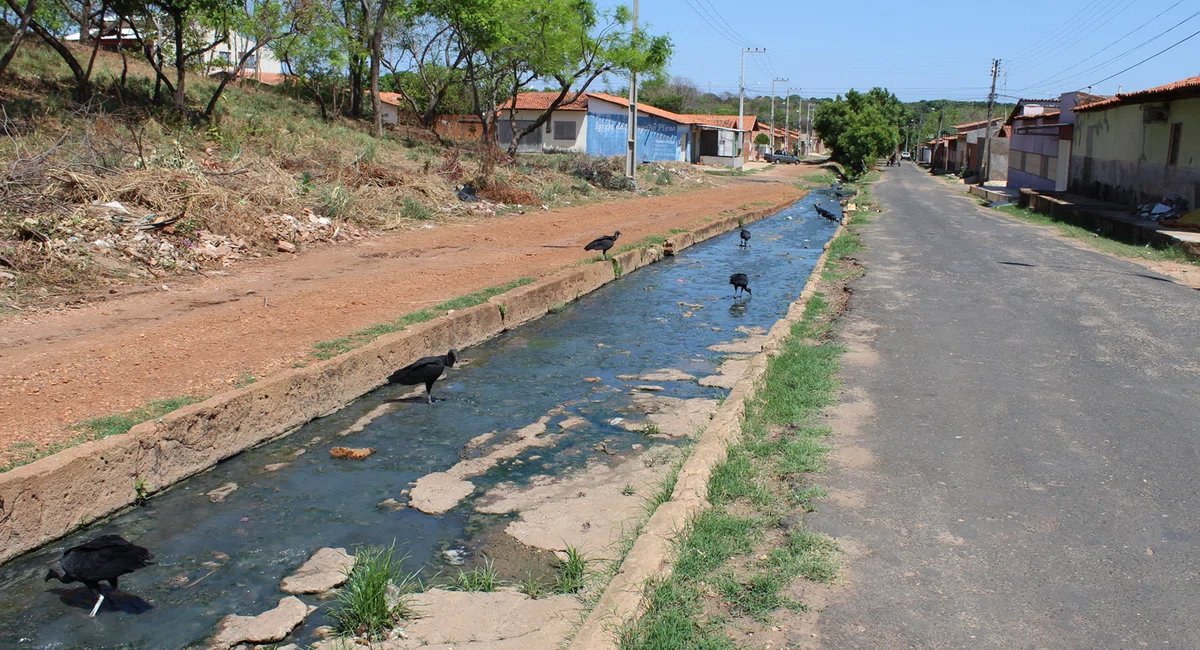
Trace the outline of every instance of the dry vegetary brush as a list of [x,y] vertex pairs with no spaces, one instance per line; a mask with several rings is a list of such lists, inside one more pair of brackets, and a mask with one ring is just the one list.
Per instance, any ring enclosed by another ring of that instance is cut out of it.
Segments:
[[[439,141],[432,133],[411,127],[394,127],[379,140],[370,136],[365,123],[346,119],[322,120],[317,109],[293,87],[267,87],[248,80],[228,87],[212,122],[193,122],[150,100],[153,79],[148,65],[128,56],[127,84],[118,84],[123,64],[117,54],[101,53],[96,63],[95,91],[88,104],[75,103],[67,68],[49,50],[32,41],[23,44],[0,85],[0,309],[10,309],[101,286],[226,267],[242,258],[274,254],[281,239],[293,246],[370,236],[370,232],[420,227],[422,222],[486,217],[517,206],[564,205],[605,198],[607,192],[623,192],[624,182],[618,161],[575,155],[527,154],[498,166],[492,183],[481,191],[482,203],[464,203],[455,196],[457,186],[472,183],[479,166],[478,143]],[[209,95],[214,83],[198,75],[189,86],[197,102]]]

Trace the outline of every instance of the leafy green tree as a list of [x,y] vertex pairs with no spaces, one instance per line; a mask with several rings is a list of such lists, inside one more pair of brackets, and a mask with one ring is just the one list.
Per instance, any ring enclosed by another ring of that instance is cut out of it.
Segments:
[[249,39],[253,44],[246,48],[234,65],[232,72],[225,74],[212,94],[202,114],[204,118],[210,118],[228,83],[239,76],[251,57],[255,57],[262,48],[271,46],[278,41],[299,40],[315,22],[316,4],[302,0],[245,0],[245,4],[240,6],[231,13],[222,38],[227,41],[231,31]]
[[[556,95],[547,107],[530,124],[519,130],[515,128],[515,110],[508,113],[514,136],[508,145],[508,155],[515,155],[519,140],[543,126],[559,106],[576,101],[601,75],[622,71],[656,72],[664,67],[672,52],[670,37],[649,35],[643,28],[632,34],[627,28],[633,18],[627,7],[621,6],[610,12],[600,12],[591,0],[543,0],[525,3],[524,19],[516,23],[511,43],[519,46],[511,59],[514,81],[522,76],[544,80]],[[521,88],[514,87],[509,91],[514,98]]]
[[866,94],[851,90],[844,97],[839,96],[832,101],[820,104],[813,120],[813,128],[823,141],[831,147],[836,160],[851,167],[855,173],[860,173],[867,169],[873,160],[894,153],[901,140],[901,127],[907,125],[910,113],[893,94],[882,88],[874,88]]
[[[70,71],[74,80],[76,99],[85,103],[92,95],[91,77],[99,47],[99,39],[95,40],[88,59],[82,61],[67,44],[64,37],[72,24],[90,24],[93,17],[97,18],[102,30],[104,26],[104,18],[110,5],[106,2],[102,4],[97,15],[90,13],[91,4],[86,0],[52,0],[39,4],[31,2],[23,8],[14,0],[6,0],[8,7],[21,17],[27,29],[36,35],[60,56]],[[17,38],[10,45],[9,60],[21,39]],[[89,31],[85,28],[81,33],[81,43],[85,40]],[[32,7],[33,15],[25,16]]]

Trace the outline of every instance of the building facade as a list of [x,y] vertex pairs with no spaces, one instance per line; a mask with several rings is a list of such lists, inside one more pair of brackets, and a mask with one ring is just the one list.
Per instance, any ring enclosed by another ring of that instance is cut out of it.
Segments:
[[1069,191],[1105,200],[1132,205],[1157,201],[1172,193],[1188,200],[1189,209],[1195,209],[1200,198],[1200,75],[1170,84],[1132,93],[1120,94],[1113,98],[1076,107],[1067,187]]

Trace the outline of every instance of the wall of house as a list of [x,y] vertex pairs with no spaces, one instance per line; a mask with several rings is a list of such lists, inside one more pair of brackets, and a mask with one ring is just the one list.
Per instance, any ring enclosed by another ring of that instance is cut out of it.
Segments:
[[1045,120],[1015,120],[1010,138],[1007,182],[1006,186],[1012,189],[1029,188],[1041,191],[1055,191],[1061,168],[1058,158],[1059,146],[1059,129],[1053,128],[1025,131],[1026,128],[1036,126]]
[[[595,156],[608,156],[625,155],[627,147],[628,125],[628,108],[591,97],[588,102],[586,153]],[[684,161],[688,148],[690,126],[649,115],[639,115],[637,122],[637,137],[638,159],[644,161]]]
[[1007,179],[1009,162],[1010,146],[1009,138],[992,137],[990,147],[991,147],[989,180],[996,181],[1002,181]]
[[397,124],[399,119],[399,107],[395,105],[380,101],[380,110],[383,122],[389,124]]
[[[1106,200],[1132,205],[1160,200],[1165,194],[1174,193],[1187,199],[1190,207],[1195,208],[1200,197],[1200,97],[1171,101],[1168,106],[1168,118],[1165,122],[1143,123],[1143,104],[1119,106],[1106,110],[1077,113],[1072,149],[1068,187],[1070,191]],[[1172,123],[1182,123],[1179,161],[1177,165],[1166,165],[1169,131]]]

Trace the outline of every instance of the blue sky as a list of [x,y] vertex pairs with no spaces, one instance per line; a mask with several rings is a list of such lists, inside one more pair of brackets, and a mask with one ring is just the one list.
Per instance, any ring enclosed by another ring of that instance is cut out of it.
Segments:
[[[862,0],[815,2],[800,0],[640,0],[641,20],[657,33],[669,33],[676,49],[669,72],[688,78],[705,90],[737,92],[741,46],[767,48],[766,55],[746,56],[747,93],[769,95],[772,77],[791,79],[775,86],[780,97],[788,85],[804,96],[832,96],[847,89],[886,86],[907,102],[922,99],[986,99],[992,58],[1002,59],[997,92],[1012,97],[1053,96],[1093,84],[1092,93],[1104,94],[1141,89],[1200,74],[1200,34],[1126,72],[1106,78],[1200,31],[1200,0],[1073,0],[992,4],[986,18],[970,3],[935,0],[926,2]],[[632,5],[632,0],[598,0],[600,6]]]

